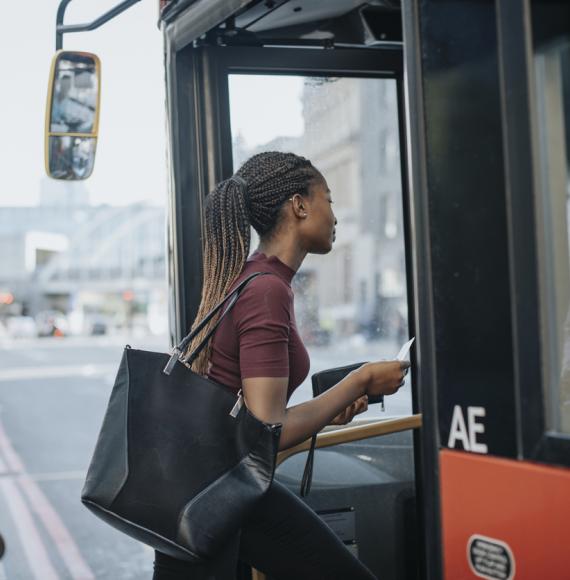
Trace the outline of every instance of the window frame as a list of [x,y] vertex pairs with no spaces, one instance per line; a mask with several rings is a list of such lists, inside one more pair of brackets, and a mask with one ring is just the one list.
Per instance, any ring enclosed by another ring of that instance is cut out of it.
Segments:
[[539,149],[540,139],[538,122],[537,97],[535,89],[533,35],[530,6],[521,0],[513,3],[498,3],[498,37],[500,60],[500,74],[507,194],[507,209],[509,224],[509,245],[514,347],[517,438],[520,459],[533,460],[552,465],[570,466],[570,436],[548,429],[546,417],[549,400],[546,395],[552,386],[546,384],[546,375],[543,371],[547,346],[544,342],[543,325],[548,323],[541,301],[540,276],[542,269],[539,260],[544,259],[544,252],[539,210],[543,193],[540,186],[541,159]]

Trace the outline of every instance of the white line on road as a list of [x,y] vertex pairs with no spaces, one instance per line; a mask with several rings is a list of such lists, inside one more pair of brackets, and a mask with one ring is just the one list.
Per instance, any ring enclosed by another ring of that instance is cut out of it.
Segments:
[[[40,518],[70,572],[72,580],[94,580],[95,576],[83,558],[74,540],[57,512],[36,483],[26,472],[22,461],[14,449],[0,421],[0,452],[11,470],[21,472],[16,480],[20,487],[24,491],[33,510]],[[9,479],[0,479],[0,484],[8,483],[14,485],[13,481]]]
[[[14,481],[7,479],[2,479],[0,482],[0,490],[2,491],[18,533],[22,547],[27,556],[27,561],[35,577],[39,580],[58,580],[59,576],[50,560],[44,545],[35,524],[32,516],[23,498]],[[3,465],[1,458],[0,465]]]
[[86,364],[88,365],[64,366],[50,366],[22,367],[6,369],[0,371],[0,382],[9,381],[38,379],[59,378],[78,376],[91,377],[103,375],[116,372],[118,365],[106,365]]
[[158,352],[169,352],[169,341],[167,335],[150,335],[145,333],[140,336],[116,335],[88,336],[49,337],[21,338],[17,339],[4,337],[0,337],[0,348],[7,351],[10,350],[27,351],[32,348],[38,348],[50,350],[93,348],[93,347],[116,348],[122,349],[126,344],[130,344],[137,348],[149,348]]
[[86,476],[86,470],[78,470],[76,471],[48,472],[42,473],[30,473],[29,477],[35,481],[52,481],[75,480],[84,480]]
[[[86,476],[86,471],[82,470],[75,471],[50,472],[34,473],[27,474],[33,481],[55,481],[78,480],[84,480]],[[3,471],[0,468],[0,477],[5,478],[16,478],[20,476],[19,472],[9,470]]]

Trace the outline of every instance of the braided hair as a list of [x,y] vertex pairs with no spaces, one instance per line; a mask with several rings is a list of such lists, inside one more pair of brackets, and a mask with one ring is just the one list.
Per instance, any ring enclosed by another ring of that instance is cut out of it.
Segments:
[[[323,176],[306,158],[291,153],[265,152],[255,155],[245,162],[233,177],[219,183],[206,199],[203,262],[203,284],[200,304],[192,329],[205,317],[207,313],[225,297],[229,289],[241,272],[249,255],[251,234],[250,225],[254,228],[262,240],[270,238],[278,224],[282,206],[292,195],[299,194],[305,197],[310,196],[310,186]],[[211,338],[192,364],[192,369],[202,375],[206,374],[211,351]],[[187,358],[206,335],[221,315],[217,314],[197,335],[188,346],[182,357]]]

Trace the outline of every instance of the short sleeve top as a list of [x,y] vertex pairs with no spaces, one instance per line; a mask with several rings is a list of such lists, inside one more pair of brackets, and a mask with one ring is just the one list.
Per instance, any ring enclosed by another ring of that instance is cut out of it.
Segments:
[[294,311],[294,295],[290,283],[296,272],[275,256],[268,257],[257,249],[248,259],[241,273],[231,286],[230,291],[253,272],[267,272],[272,275],[259,276],[252,280],[242,292],[231,311],[224,317],[213,337],[208,378],[227,386],[236,392],[241,388],[242,379],[257,377],[289,377],[288,398],[308,375],[310,364],[309,356],[297,329]]

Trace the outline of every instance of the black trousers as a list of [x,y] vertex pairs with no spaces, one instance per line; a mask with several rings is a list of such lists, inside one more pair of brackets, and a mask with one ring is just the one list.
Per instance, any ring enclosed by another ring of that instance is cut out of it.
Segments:
[[153,580],[235,580],[239,559],[276,580],[372,580],[376,578],[344,545],[326,524],[304,503],[284,486],[274,480],[270,489],[258,503],[244,524],[239,535],[234,538],[215,561],[198,565],[173,558],[157,551],[155,555]]

